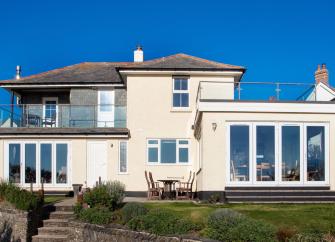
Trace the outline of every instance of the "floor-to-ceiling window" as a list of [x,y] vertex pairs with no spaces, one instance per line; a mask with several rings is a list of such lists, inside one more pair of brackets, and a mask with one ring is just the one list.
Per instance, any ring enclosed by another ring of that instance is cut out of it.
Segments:
[[250,156],[249,143],[249,125],[232,125],[230,129],[230,138],[229,136],[230,142],[230,181],[234,182],[238,181],[243,182],[249,181],[250,178],[249,173]]
[[56,142],[52,141],[48,142],[22,141],[16,142],[8,142],[6,145],[6,152],[5,157],[7,157],[5,161],[5,176],[9,181],[20,184],[25,185],[32,183],[35,185],[39,185],[43,183],[47,186],[63,186],[69,184],[69,142]]
[[243,184],[268,185],[289,184],[293,185],[312,184],[328,184],[328,174],[329,170],[328,159],[328,124],[324,123],[284,123],[278,122],[274,123],[240,122],[238,124],[234,123],[228,124],[228,133],[227,142],[228,146],[227,175],[227,180],[228,184]]

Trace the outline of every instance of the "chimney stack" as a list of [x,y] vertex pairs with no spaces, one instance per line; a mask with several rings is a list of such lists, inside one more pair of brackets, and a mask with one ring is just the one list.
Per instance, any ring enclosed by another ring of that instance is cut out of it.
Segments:
[[138,45],[136,50],[134,52],[134,62],[143,62],[143,51],[142,46]]
[[315,83],[317,84],[321,82],[326,85],[329,86],[329,75],[328,71],[326,67],[326,64],[322,64],[321,67],[319,64],[317,70],[315,72]]
[[18,65],[16,67],[16,78],[15,76],[16,80],[19,80],[21,77],[21,67],[22,66]]

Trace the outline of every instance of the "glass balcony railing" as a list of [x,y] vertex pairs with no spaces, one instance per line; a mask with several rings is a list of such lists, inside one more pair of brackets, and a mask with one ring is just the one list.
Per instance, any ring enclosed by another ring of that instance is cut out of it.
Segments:
[[291,83],[269,82],[221,82],[201,81],[198,86],[197,101],[202,100],[229,100],[260,101],[317,101],[318,99],[316,93],[316,84],[298,83]]
[[126,106],[110,105],[90,105],[48,104],[44,105],[40,104],[21,104],[19,105],[0,105],[0,128],[21,127],[32,128],[36,127],[57,128],[101,128],[105,127],[126,128]]

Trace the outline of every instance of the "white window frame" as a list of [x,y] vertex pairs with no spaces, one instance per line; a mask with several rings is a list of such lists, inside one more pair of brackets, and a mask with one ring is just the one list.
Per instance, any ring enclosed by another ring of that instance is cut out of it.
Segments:
[[[286,121],[272,122],[247,121],[245,122],[227,122],[226,127],[226,148],[227,146],[226,155],[226,184],[233,186],[267,186],[319,186],[329,186],[330,167],[329,164],[329,142],[330,144],[329,135],[329,122],[284,122]],[[249,166],[250,171],[250,182],[235,181],[230,181],[230,127],[234,125],[249,125],[249,155],[252,156]],[[256,126],[268,126],[275,126],[275,174],[276,178],[275,181],[256,181],[256,137],[257,139],[256,130]],[[281,129],[284,126],[300,126],[300,157],[301,155],[300,167],[301,177],[299,182],[291,181],[282,181],[282,157],[281,153],[282,149],[281,138],[282,138]],[[325,181],[307,181],[307,126],[320,126],[325,128]]]
[[[148,138],[147,141],[147,152],[146,150],[147,156],[146,163],[149,165],[165,165],[169,166],[174,165],[187,165],[185,166],[191,165],[190,148],[191,144],[189,139],[185,139],[165,138],[158,138],[160,139],[154,138]],[[176,163],[161,163],[161,140],[171,140],[176,141]],[[149,148],[158,148],[158,161],[156,162],[149,162]],[[179,148],[187,148],[188,150],[188,162],[179,162]],[[153,140],[158,141],[158,144],[148,144],[150,143],[148,142]],[[179,141],[186,141],[189,143],[187,144],[179,144]]]
[[[172,80],[173,85],[172,86],[172,108],[176,110],[189,110],[190,108],[190,86],[189,88],[190,80],[189,82],[190,78],[188,77],[176,77],[178,76],[172,78]],[[188,106],[174,106],[173,102],[174,96],[174,94],[188,94]],[[182,79],[187,81],[187,90],[175,90],[175,80],[177,79]]]
[[[253,159],[252,140],[252,136],[253,128],[251,124],[250,123],[240,122],[230,122],[226,127],[226,134],[227,134],[226,138],[227,150],[226,155],[227,153],[226,161],[227,161],[226,178],[228,184],[232,185],[236,185],[243,184],[248,185],[252,184],[254,174],[252,169],[253,167],[252,162],[253,164]],[[231,161],[230,150],[231,146],[230,145],[230,127],[232,126],[248,126],[249,130],[249,181],[231,181],[230,176],[231,178],[230,170],[231,172],[231,166],[230,159]]]
[[[70,188],[72,183],[72,168],[71,153],[72,149],[70,141],[66,140],[53,141],[49,140],[38,141],[34,140],[24,140],[26,141],[18,140],[13,140],[11,141],[5,141],[4,143],[5,147],[4,151],[4,176],[7,181],[9,178],[9,144],[20,144],[20,171],[21,181],[17,184],[25,188],[29,188],[31,183],[25,183],[24,171],[25,167],[24,154],[25,156],[25,144],[36,144],[36,157],[37,161],[36,166],[36,183],[33,183],[34,188],[41,187],[41,176],[40,167],[41,169],[40,160],[40,144],[52,144],[52,183],[44,183],[44,187],[53,188]],[[67,183],[56,183],[56,144],[66,144],[68,148],[67,161]]]
[[41,100],[43,100],[43,120],[45,120],[46,103],[48,101],[55,101],[56,103],[56,115],[55,119],[56,123],[55,122],[55,127],[58,127],[58,97],[45,97]]
[[[119,141],[119,157],[118,162],[119,160],[118,165],[118,174],[129,174],[128,171],[129,171],[128,168],[128,144],[129,146],[128,141]],[[121,171],[121,143],[125,143],[126,145],[126,171],[124,172]]]

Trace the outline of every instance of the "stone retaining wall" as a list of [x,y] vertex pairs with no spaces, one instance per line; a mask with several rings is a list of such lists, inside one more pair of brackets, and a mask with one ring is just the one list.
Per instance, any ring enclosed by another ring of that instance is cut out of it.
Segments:
[[11,241],[20,242],[31,241],[32,235],[36,234],[39,223],[40,225],[41,220],[38,212],[28,212],[15,209],[11,208],[4,207],[0,205],[0,241]]
[[74,221],[70,221],[69,226],[73,228],[71,236],[69,241],[74,242],[90,242],[94,241],[105,242],[147,242],[151,241],[164,242],[191,242],[210,241],[208,240],[192,239],[177,237],[173,237],[159,236],[144,232],[138,232],[129,230],[117,225],[109,226],[102,226],[90,224]]

